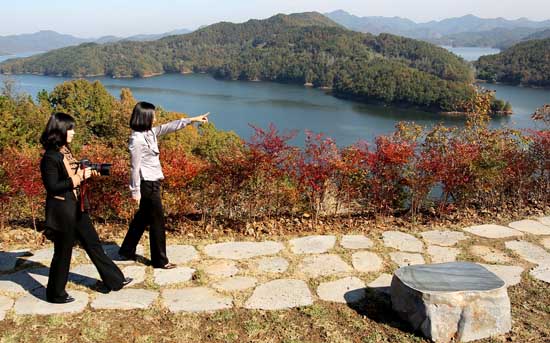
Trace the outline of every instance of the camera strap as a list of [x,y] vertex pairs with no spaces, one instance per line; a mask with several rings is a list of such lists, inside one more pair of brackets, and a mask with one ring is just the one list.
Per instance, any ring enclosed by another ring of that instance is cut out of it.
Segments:
[[81,212],[84,212],[85,208],[85,202],[84,198],[86,193],[87,184],[86,179],[83,179],[80,186],[80,206]]

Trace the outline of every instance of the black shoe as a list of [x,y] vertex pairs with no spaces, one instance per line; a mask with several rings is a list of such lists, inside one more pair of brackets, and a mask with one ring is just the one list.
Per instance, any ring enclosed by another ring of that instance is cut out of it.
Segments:
[[136,261],[137,259],[137,258],[136,254],[128,255],[124,254],[119,251],[118,254],[120,257],[122,261]]
[[121,287],[117,289],[113,289],[109,287],[102,283],[97,287],[97,291],[101,293],[106,294],[110,293],[112,291],[117,291],[121,289],[129,284],[133,281],[133,278],[127,277],[125,277],[124,281],[123,279],[122,285]]
[[101,293],[106,294],[110,293],[112,290],[111,288],[102,283],[97,287],[96,286],[96,290]]
[[75,300],[76,299],[69,295],[68,294],[65,298],[61,299],[51,300],[47,300],[48,302],[56,304],[64,304],[74,302]]
[[129,277],[125,277],[125,278],[122,284],[122,287],[124,287],[131,283],[133,280],[133,278]]

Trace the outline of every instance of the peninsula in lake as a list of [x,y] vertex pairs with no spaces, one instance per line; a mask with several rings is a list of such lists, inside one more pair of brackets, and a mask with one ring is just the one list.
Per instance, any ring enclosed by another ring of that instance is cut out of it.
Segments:
[[532,40],[517,44],[496,55],[482,56],[475,64],[478,74],[478,78],[484,80],[491,82],[500,82],[512,84],[539,87],[550,87],[550,38],[542,39]]
[[207,73],[223,79],[256,81],[260,80],[303,84],[332,90],[333,95],[369,102],[403,105],[444,112],[462,112],[466,104],[474,98],[476,90],[473,86],[474,74],[471,66],[462,59],[444,49],[426,42],[389,34],[374,35],[352,31],[345,28],[319,13],[313,12],[288,15],[277,15],[265,20],[250,20],[241,24],[223,22],[209,26],[188,34],[172,36],[149,42],[124,41],[105,44],[87,43],[74,47],[69,47],[26,58],[9,60],[0,64],[0,72],[6,74],[32,74],[77,77],[97,76],[124,77],[144,77],[167,73]]

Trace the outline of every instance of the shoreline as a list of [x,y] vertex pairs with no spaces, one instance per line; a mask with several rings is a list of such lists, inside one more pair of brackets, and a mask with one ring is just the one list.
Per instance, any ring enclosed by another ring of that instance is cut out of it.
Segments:
[[[472,115],[465,112],[456,111],[453,111],[449,112],[438,112],[440,115],[454,117],[464,117],[466,118],[472,116]],[[512,111],[498,111],[493,113],[489,113],[489,116],[511,116],[515,113]]]
[[479,79],[475,79],[474,83],[478,84],[495,85],[500,85],[516,87],[531,89],[533,89],[550,90],[550,86],[545,87],[537,86],[526,84],[521,83],[517,84],[504,82],[500,82],[496,81],[497,82],[492,82],[487,80]]
[[425,108],[403,103],[391,103],[389,104],[378,101],[374,99],[367,99],[356,97],[349,95],[335,93],[331,87],[321,86],[316,87],[311,83],[303,83],[305,84],[272,81],[259,79],[245,80],[234,79],[236,80],[221,79],[217,78],[213,75],[206,72],[195,72],[191,70],[185,70],[180,72],[168,73],[164,72],[158,73],[150,73],[146,74],[142,77],[131,76],[127,75],[117,76],[109,76],[104,74],[67,76],[41,73],[20,73],[16,74],[12,73],[0,73],[0,75],[30,75],[52,77],[60,77],[76,79],[83,78],[103,77],[115,79],[144,79],[157,76],[166,75],[177,74],[181,75],[200,74],[208,75],[216,80],[220,80],[242,82],[260,82],[286,84],[301,86],[304,88],[317,89],[328,95],[344,100],[357,102],[363,104],[372,104],[386,107],[389,106],[406,109],[410,109],[433,113],[437,114],[441,112],[434,108]]
[[[466,112],[454,111],[445,112],[434,108],[426,108],[404,103],[393,103],[387,104],[373,99],[363,98],[359,98],[346,94],[335,93],[331,87],[315,86],[311,83],[307,82],[302,84],[298,83],[289,83],[311,89],[317,89],[324,92],[325,94],[333,96],[340,99],[357,102],[363,104],[368,104],[382,106],[388,106],[405,109],[409,109],[438,114],[439,115],[453,117],[463,117],[465,118],[469,116]],[[41,73],[0,73],[0,75],[12,76],[13,75],[28,75],[77,79],[80,78],[91,78],[102,77],[116,79],[145,79],[158,76],[174,74],[187,75],[195,74],[200,75],[208,75],[214,79],[220,80],[207,72],[196,72],[190,69],[186,68],[179,72],[167,73],[168,72],[147,73],[140,77],[129,75],[111,76],[104,74],[94,74],[69,76]],[[489,82],[485,80],[475,79],[473,84],[484,84],[507,85],[515,87],[520,87],[536,89],[545,89],[540,87],[530,87],[528,86]],[[251,80],[230,80],[228,81],[251,82],[261,82],[280,83],[285,84],[285,82],[270,81],[256,78]],[[510,116],[514,114],[513,111],[509,112],[502,111],[497,113],[491,113],[490,116]]]

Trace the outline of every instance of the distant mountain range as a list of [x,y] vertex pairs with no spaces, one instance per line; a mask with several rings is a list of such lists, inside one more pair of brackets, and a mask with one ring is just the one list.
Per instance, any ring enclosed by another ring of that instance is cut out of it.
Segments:
[[390,33],[407,37],[428,41],[436,44],[462,46],[476,46],[506,48],[542,31],[550,29],[550,20],[542,21],[532,21],[525,18],[514,20],[509,20],[502,18],[487,19],[469,15],[461,17],[445,19],[440,21],[432,21],[424,23],[417,23],[411,20],[398,17],[378,17],[372,16],[360,17],[341,10],[324,14],[339,24],[352,30],[362,32],[368,32],[373,34]]
[[49,30],[40,31],[35,33],[3,36],[0,36],[0,54],[4,55],[43,51],[47,51],[88,42],[92,42],[100,44],[109,43],[125,40],[132,41],[150,41],[159,39],[167,36],[185,34],[193,31],[186,29],[181,29],[159,34],[141,34],[128,37],[106,36],[98,38],[80,38],[70,35],[62,34]]
[[445,45],[449,45],[471,47],[489,47],[501,49],[505,49],[526,39],[535,39],[533,38],[527,38],[533,35],[539,33],[538,29],[521,27],[517,28],[495,28],[491,30],[483,31],[474,31],[464,32],[448,35],[438,38],[426,39],[434,44]]
[[550,38],[550,29],[545,29],[547,30],[539,31],[537,32],[525,37],[524,38],[523,40],[525,41],[537,39],[545,39]]
[[[536,22],[523,18],[515,20],[508,20],[503,18],[487,19],[477,17],[472,15],[422,23],[417,23],[407,18],[370,16],[360,17],[341,10],[324,14],[335,22],[349,29],[360,32],[366,32],[374,34],[387,33],[418,39],[441,45],[488,47],[503,49],[523,41],[531,39],[541,39],[550,37],[550,20]],[[167,36],[185,34],[193,31],[186,29],[181,29],[159,34],[142,34],[125,37],[121,37],[110,35],[97,38],[81,38],[48,30],[27,34],[0,36],[0,55],[18,54],[32,52],[47,51],[88,42],[101,44],[122,41],[154,41]]]
[[62,48],[26,58],[13,59],[0,63],[0,74],[15,74],[56,75],[70,77],[102,76],[121,77],[145,77],[168,73],[207,73],[218,78],[232,80],[271,81],[298,84],[330,89],[334,95],[366,102],[397,104],[444,112],[462,111],[475,94],[473,69],[465,61],[445,49],[426,42],[389,34],[372,35],[349,30],[319,13],[314,12],[286,15],[280,14],[264,20],[251,20],[238,24],[225,22],[217,23],[184,35],[176,35],[148,42],[121,41],[109,44],[86,43],[75,46]]
[[31,52],[46,51],[73,45],[77,45],[87,40],[79,38],[70,35],[62,34],[52,31],[39,31],[39,32],[28,34],[13,35],[5,36],[0,36],[0,51],[4,54],[17,54]]

